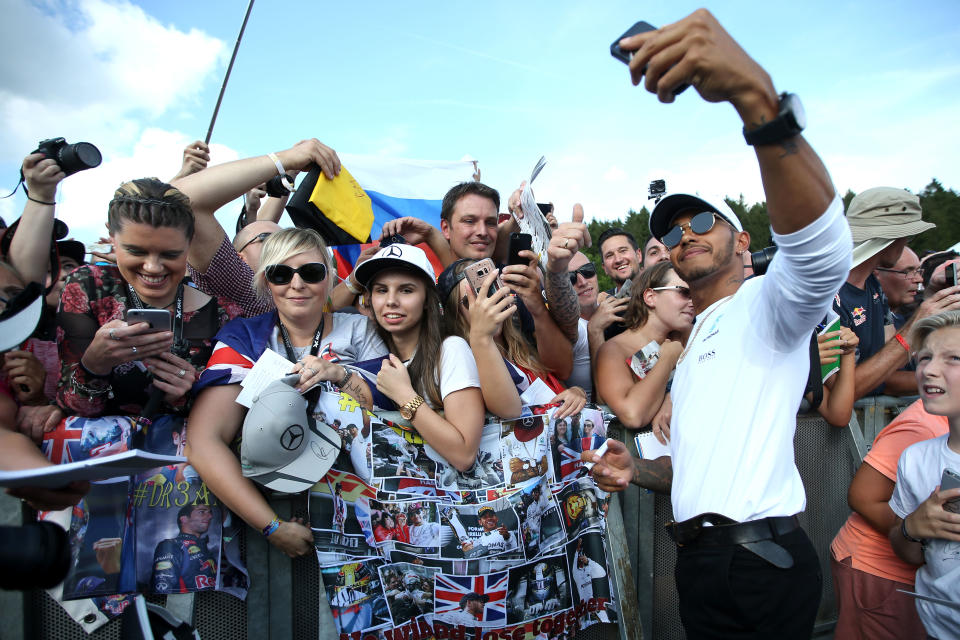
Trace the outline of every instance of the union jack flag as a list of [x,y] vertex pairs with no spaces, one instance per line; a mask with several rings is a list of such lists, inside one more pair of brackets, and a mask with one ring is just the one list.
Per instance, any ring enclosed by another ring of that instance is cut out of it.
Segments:
[[240,353],[226,344],[221,342],[216,345],[204,370],[195,386],[195,391],[207,386],[213,386],[235,384],[242,381],[254,364],[254,360]]
[[44,434],[41,449],[45,456],[54,464],[60,464],[82,460],[89,457],[82,452],[81,443],[83,428],[73,428],[74,421],[69,418],[64,418],[55,429]]
[[439,616],[444,613],[458,613],[461,609],[460,602],[463,597],[471,593],[481,596],[488,596],[488,600],[484,605],[483,614],[477,625],[492,626],[506,622],[506,598],[508,582],[508,572],[504,571],[481,576],[460,576],[437,574],[435,581],[435,613]]
[[556,444],[557,448],[560,454],[560,465],[557,482],[565,482],[576,478],[582,465],[580,453],[561,444]]

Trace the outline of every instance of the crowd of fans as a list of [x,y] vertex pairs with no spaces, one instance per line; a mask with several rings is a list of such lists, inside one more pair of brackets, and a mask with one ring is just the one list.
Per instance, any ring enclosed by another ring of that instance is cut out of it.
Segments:
[[[315,163],[331,179],[341,171],[337,153],[314,138],[276,153],[209,167],[206,145],[194,142],[184,153],[183,170],[169,183],[146,177],[119,186],[107,210],[110,251],[87,255],[76,241],[58,242],[59,263],[47,264],[57,185],[64,176],[53,159],[32,153],[22,163],[30,197],[0,265],[4,300],[16,295],[28,282],[52,282],[42,322],[27,342],[4,355],[0,397],[0,466],[15,469],[48,465],[35,443],[70,416],[173,414],[187,419],[186,456],[213,493],[246,523],[291,557],[310,553],[313,534],[301,520],[279,521],[256,483],[244,476],[236,440],[247,409],[236,402],[245,374],[267,349],[295,362],[296,387],[308,397],[324,386],[348,393],[367,409],[402,410],[429,445],[461,472],[474,466],[486,413],[505,419],[521,416],[524,392],[533,384],[545,384],[559,405],[556,438],[568,437],[565,420],[591,402],[607,404],[627,429],[651,428],[664,445],[671,441],[671,382],[692,332],[712,329],[698,322],[691,287],[675,268],[677,257],[707,235],[725,229],[745,280],[752,277],[748,233],[721,199],[698,198],[642,243],[623,229],[611,228],[592,240],[578,204],[568,222],[551,219],[553,234],[542,263],[534,251],[521,252],[520,264],[505,264],[506,238],[517,229],[513,216],[499,223],[500,193],[478,181],[454,185],[443,198],[439,230],[415,218],[398,218],[383,227],[383,237],[404,240],[365,250],[349,274],[337,272],[328,246],[316,231],[278,226],[286,198],[267,197],[261,186],[282,168],[292,175]],[[820,389],[820,375],[810,376],[815,388],[795,388],[836,428],[848,425],[855,400],[870,394],[924,396],[881,432],[848,490],[852,514],[831,547],[840,613],[836,637],[922,637],[922,633],[951,638],[960,623],[954,611],[914,600],[896,589],[917,590],[957,602],[956,577],[929,558],[948,558],[960,539],[960,524],[942,506],[959,492],[936,492],[944,464],[960,471],[960,450],[947,446],[945,435],[960,413],[949,397],[960,392],[951,370],[960,356],[960,290],[946,275],[960,259],[954,252],[915,254],[906,242],[927,228],[916,195],[883,186],[857,194],[845,212],[854,243],[852,268],[832,303],[840,328],[829,313],[811,335],[811,370],[840,363]],[[39,509],[61,508],[78,502],[88,486],[76,483],[61,490],[21,489],[12,492]],[[409,537],[408,514],[384,512],[375,516],[377,539]],[[124,321],[128,309],[170,309],[170,331]],[[244,211],[232,242],[214,217],[214,211],[244,196]],[[603,270],[617,286],[600,293],[597,268],[580,249],[597,242]],[[465,276],[470,266],[488,257],[498,264],[475,289]],[[390,588],[417,591],[420,576],[397,576]],[[352,424],[343,448],[360,450],[364,438]],[[579,434],[578,451],[599,448],[600,439]],[[938,436],[944,444],[922,450],[909,445]],[[429,247],[444,270],[437,275],[427,254],[418,245]],[[519,211],[519,190],[506,202],[511,214]]]

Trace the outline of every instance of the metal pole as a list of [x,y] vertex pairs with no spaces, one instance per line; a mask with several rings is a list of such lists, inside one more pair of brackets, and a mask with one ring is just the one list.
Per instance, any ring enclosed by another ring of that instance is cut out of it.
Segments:
[[207,133],[205,139],[205,143],[209,145],[213,129],[225,91],[237,54],[254,2],[254,0],[250,0],[235,45],[216,104]]

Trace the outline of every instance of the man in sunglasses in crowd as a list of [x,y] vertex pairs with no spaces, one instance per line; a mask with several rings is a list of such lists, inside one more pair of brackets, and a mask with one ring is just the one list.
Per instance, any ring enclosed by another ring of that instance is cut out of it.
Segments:
[[681,193],[664,196],[651,213],[650,230],[668,249],[677,274],[688,283],[697,319],[677,366],[672,387],[671,454],[652,461],[631,458],[624,444],[609,439],[604,457],[585,451],[584,460],[599,462],[592,471],[602,490],[620,490],[629,482],[671,493],[674,521],[667,528],[678,545],[676,576],[681,615],[688,637],[747,637],[810,638],[822,590],[819,558],[796,517],[806,507],[804,489],[794,459],[795,418],[809,368],[809,334],[826,313],[850,267],[852,243],[841,202],[820,159],[800,134],[806,122],[797,96],[777,93],[768,74],[740,48],[710,13],[702,9],[676,23],[622,40],[619,45],[634,54],[629,65],[632,79],[668,103],[689,84],[708,102],[730,102],[743,121],[743,135],[756,152],[778,252],[765,276],[744,281],[743,254],[749,247],[749,235],[723,200]]
[[[593,401],[593,388],[591,364],[595,352],[590,339],[589,329],[591,318],[595,316],[598,309],[598,278],[596,268],[585,254],[578,251],[570,260],[567,266],[569,277],[578,298],[580,313],[578,324],[578,336],[573,348],[573,369],[570,376],[565,382],[568,386],[579,386],[587,392],[588,401]],[[602,328],[599,334],[602,340]]]

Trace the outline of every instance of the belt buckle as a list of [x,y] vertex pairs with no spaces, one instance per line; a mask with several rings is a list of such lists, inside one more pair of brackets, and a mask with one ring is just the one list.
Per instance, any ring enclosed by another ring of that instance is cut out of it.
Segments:
[[664,524],[668,535],[675,544],[679,547],[683,547],[684,543],[680,542],[677,527],[678,523],[674,519]]

